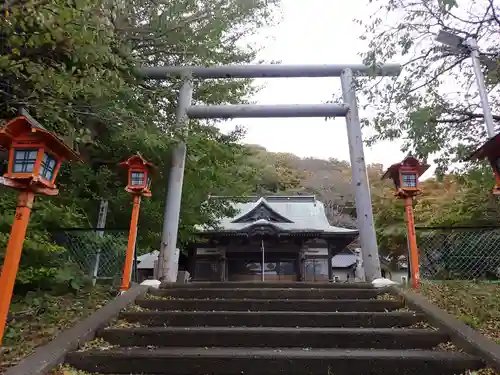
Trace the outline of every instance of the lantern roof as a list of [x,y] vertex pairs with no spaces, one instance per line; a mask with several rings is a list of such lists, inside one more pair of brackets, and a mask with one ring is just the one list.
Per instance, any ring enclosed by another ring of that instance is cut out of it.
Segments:
[[13,142],[18,138],[26,135],[30,133],[40,135],[45,144],[62,159],[82,161],[79,155],[59,137],[46,129],[37,121],[24,110],[21,110],[22,115],[18,116],[11,120],[6,122],[0,129],[0,146],[6,148],[10,148]]
[[485,159],[489,157],[495,157],[500,156],[500,133],[499,133],[485,142],[483,145],[473,152],[470,156],[465,159],[465,161],[471,161],[476,160]]
[[130,167],[131,166],[139,164],[149,169],[153,169],[153,164],[149,162],[139,153],[137,153],[137,154],[130,157],[130,158],[123,162],[119,163],[119,165]]
[[423,174],[429,169],[430,165],[421,162],[413,156],[409,155],[402,161],[398,163],[391,165],[384,174],[381,179],[391,178],[392,179],[399,179],[399,172],[402,167],[409,167],[415,169],[419,177]]

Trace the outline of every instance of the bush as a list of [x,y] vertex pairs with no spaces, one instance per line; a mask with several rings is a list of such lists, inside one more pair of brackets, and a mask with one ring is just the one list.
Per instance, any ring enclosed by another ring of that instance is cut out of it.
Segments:
[[[50,236],[47,232],[37,231],[30,231],[27,234],[23,249],[20,265],[18,270],[14,293],[23,295],[30,291],[36,290],[49,291],[56,293],[66,293],[69,291],[76,291],[83,287],[88,280],[74,262],[68,261],[67,252],[65,248],[57,245],[52,242]],[[0,262],[3,264],[5,254],[4,253],[10,235],[6,233],[0,233]]]

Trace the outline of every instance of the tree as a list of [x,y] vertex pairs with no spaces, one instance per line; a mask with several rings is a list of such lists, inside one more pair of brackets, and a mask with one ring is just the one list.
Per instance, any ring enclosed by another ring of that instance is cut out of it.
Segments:
[[472,36],[477,38],[482,53],[483,67],[486,73],[490,100],[495,120],[500,122],[499,71],[498,59],[500,51],[497,41],[500,35],[499,5],[493,0],[474,0],[466,4],[460,4],[454,0],[426,0],[422,1],[400,0],[369,0],[379,8],[368,23],[357,21],[366,27],[361,39],[369,41],[369,49],[363,56],[366,63],[377,64],[393,60],[402,61],[404,68],[400,78],[383,80],[365,79],[360,82],[366,102],[374,112],[373,118],[363,120],[364,124],[373,128],[377,133],[367,140],[369,144],[382,140],[404,139],[403,149],[423,159],[433,155],[438,166],[437,173],[444,173],[451,163],[460,160],[486,139],[482,113],[468,53],[453,50],[435,41],[435,35],[441,28],[462,36]]
[[[431,178],[422,182],[423,194],[413,201],[415,222],[417,226],[442,226],[446,227],[459,226],[498,226],[500,222],[500,207],[495,197],[490,194],[488,187],[493,186],[493,179],[490,168],[480,167],[445,175],[442,179]],[[390,181],[378,181],[372,178],[372,197],[374,214],[380,250],[385,255],[404,255],[407,250],[406,237],[405,208],[402,200],[396,199],[393,195],[394,189]]]
[[[28,233],[43,232],[50,226],[94,226],[98,202],[101,197],[110,200],[108,226],[128,227],[130,214],[130,197],[123,191],[124,177],[116,164],[138,151],[158,167],[153,183],[153,199],[144,201],[141,212],[139,246],[146,250],[154,249],[159,245],[163,216],[163,202],[166,194],[171,147],[181,138],[186,140],[189,149],[184,186],[184,196],[181,215],[180,240],[187,241],[194,222],[211,222],[228,208],[223,205],[201,206],[208,195],[221,192],[238,195],[251,190],[254,170],[245,166],[245,152],[238,143],[242,135],[240,130],[224,136],[212,123],[191,121],[187,132],[174,128],[176,97],[180,82],[174,79],[165,82],[145,81],[134,69],[142,64],[205,65],[252,62],[259,47],[245,42],[245,37],[254,33],[258,28],[274,21],[274,9],[280,0],[224,0],[196,1],[136,0],[132,1],[108,0],[37,1],[13,0],[0,5],[0,118],[10,118],[22,106],[48,128],[60,135],[82,154],[86,164],[65,166],[58,179],[61,193],[59,197],[38,199],[32,222],[40,223]],[[194,82],[195,90],[194,101],[212,104],[244,102],[254,90],[249,80],[207,80]],[[12,196],[3,194],[0,200],[0,208],[10,204]]]
[[299,158],[292,154],[268,152],[264,147],[252,145],[247,145],[248,155],[248,162],[257,172],[257,180],[254,186],[255,193],[260,194],[285,194],[295,192],[297,189],[302,190],[301,181],[303,174],[298,169],[294,168],[293,161]]

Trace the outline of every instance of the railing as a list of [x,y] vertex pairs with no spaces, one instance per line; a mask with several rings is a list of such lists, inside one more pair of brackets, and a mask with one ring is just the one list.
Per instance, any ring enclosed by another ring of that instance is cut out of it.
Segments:
[[421,227],[416,229],[420,259],[420,272],[423,279],[439,280],[460,279],[479,279],[496,280],[500,279],[500,227]]
[[94,280],[112,280],[119,279],[122,273],[127,245],[128,235],[128,230],[123,229],[93,229],[72,228],[68,229],[55,229],[50,232],[55,243],[67,249],[64,255],[70,261],[74,263],[86,274]]

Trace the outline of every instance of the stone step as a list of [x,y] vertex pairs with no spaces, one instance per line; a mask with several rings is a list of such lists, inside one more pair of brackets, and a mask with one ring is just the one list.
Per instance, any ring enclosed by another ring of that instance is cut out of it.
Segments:
[[272,299],[219,299],[147,299],[141,298],[136,300],[136,304],[141,307],[152,310],[169,310],[192,311],[301,311],[305,312],[318,311],[328,311],[333,312],[337,311],[348,312],[369,311],[373,312],[380,311],[389,311],[398,309],[404,307],[403,301],[397,300],[353,300],[349,299],[315,300],[306,299],[296,300]]
[[119,317],[130,322],[148,326],[210,326],[283,327],[343,327],[347,328],[358,327],[407,327],[426,320],[424,315],[411,312],[400,311],[386,312],[318,312],[282,311],[175,311],[143,311],[141,312],[122,312]]
[[272,348],[281,347],[320,348],[383,349],[431,349],[442,343],[449,341],[449,337],[446,333],[434,330],[420,329],[388,328],[326,328],[258,327],[141,327],[139,328],[109,328],[101,331],[98,335],[111,344],[130,347],[136,346],[177,347],[251,347]]
[[254,282],[199,282],[177,283],[165,282],[160,285],[160,288],[176,288],[174,289],[183,288],[222,288],[229,289],[242,288],[247,289],[252,288],[256,289],[267,288],[275,288],[282,289],[286,288],[303,289],[314,289],[318,288],[325,289],[325,288],[332,289],[351,289],[358,288],[362,289],[373,288],[375,289],[371,283],[345,283],[323,282],[265,282],[258,281]]
[[264,288],[259,289],[253,288],[237,288],[233,289],[223,288],[189,288],[151,289],[150,294],[156,296],[183,298],[196,298],[200,299],[209,298],[224,298],[228,299],[235,298],[240,299],[244,298],[257,299],[353,299],[367,299],[374,298],[383,293],[385,291],[373,288],[317,288],[313,289],[297,288]]
[[66,362],[77,369],[102,374],[131,374],[129,373],[164,375],[242,375],[364,375],[420,375],[424,374],[454,375],[463,373],[467,370],[475,370],[483,367],[482,361],[473,356],[462,353],[418,350],[370,350],[314,349],[306,350],[298,348],[261,349],[257,348],[182,348],[157,349],[135,348],[110,349],[105,351],[95,350],[72,352],[67,355]]

